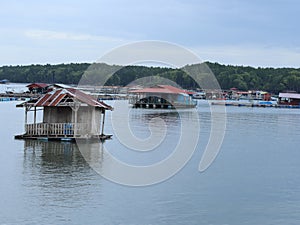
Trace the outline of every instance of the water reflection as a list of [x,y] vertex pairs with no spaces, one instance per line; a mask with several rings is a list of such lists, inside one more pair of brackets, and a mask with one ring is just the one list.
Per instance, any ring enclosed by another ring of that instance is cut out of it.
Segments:
[[141,113],[138,111],[131,111],[131,119],[137,120],[136,119],[146,122],[147,122],[154,118],[159,117],[165,121],[165,122],[174,123],[178,122],[179,117],[179,113],[176,111],[169,111],[167,112],[163,111],[153,112],[153,109],[151,112],[145,113]]
[[[181,119],[197,119],[199,118],[195,118],[194,109],[189,109],[169,110],[152,110],[147,111],[147,109],[133,109],[129,112],[131,112],[130,117],[132,123],[135,120],[141,120],[138,122],[147,122],[154,118],[158,117],[162,119],[168,124],[177,124],[179,123]],[[140,111],[143,110],[142,112]]]
[[[24,143],[24,163],[23,161],[24,186],[30,187],[28,195],[33,199],[39,199],[39,203],[41,207],[49,207],[49,203],[53,206],[59,206],[75,208],[75,207],[85,205],[86,201],[91,199],[93,194],[91,191],[94,190],[91,186],[95,186],[95,190],[101,188],[101,178],[91,169],[79,150],[77,143],[63,142],[52,142],[32,140],[25,140]],[[86,142],[80,146],[86,146],[83,152],[87,158],[93,158],[97,156],[98,162],[101,162],[101,150],[99,147],[96,155],[93,147],[95,144]],[[96,146],[102,146],[102,143],[96,143]]]
[[67,142],[53,142],[34,140],[24,140],[24,163],[29,162],[26,160],[31,160],[32,165],[46,166],[55,168],[56,167],[60,167],[72,169],[70,168],[75,165],[82,167],[84,167],[85,162],[79,151],[77,146],[75,143]]

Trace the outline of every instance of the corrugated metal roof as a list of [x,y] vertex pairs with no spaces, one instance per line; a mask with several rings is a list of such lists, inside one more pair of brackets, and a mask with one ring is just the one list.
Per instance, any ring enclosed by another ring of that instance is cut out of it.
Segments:
[[44,83],[33,83],[28,85],[25,87],[32,88],[44,88],[50,86],[48,84]]
[[35,104],[35,106],[41,106],[45,103],[43,102],[46,102],[48,98],[50,98],[51,95],[48,93],[49,94],[45,94],[43,97],[39,98]]
[[300,99],[300,94],[296,93],[279,93],[279,97],[282,98],[289,98],[296,99]]
[[55,98],[54,98],[50,104],[54,106],[57,106],[64,97],[68,95],[65,94],[61,94],[59,95]]
[[45,102],[44,102],[43,106],[55,106],[57,105],[53,104],[53,100],[54,102],[56,98],[61,94],[61,90],[59,90],[55,91],[52,95],[51,93]]
[[173,86],[167,85],[157,85],[155,86],[146,88],[137,90],[129,91],[132,93],[158,93],[175,94],[187,94],[188,92],[188,91],[181,89],[178,88]]
[[72,88],[66,88],[64,89],[58,89],[46,94],[39,99],[38,98],[37,102],[33,105],[37,107],[42,107],[46,106],[53,107],[60,105],[59,104],[66,96],[77,100],[90,106],[102,108],[110,110],[112,109],[112,107],[104,103],[99,101],[93,97],[79,90]]

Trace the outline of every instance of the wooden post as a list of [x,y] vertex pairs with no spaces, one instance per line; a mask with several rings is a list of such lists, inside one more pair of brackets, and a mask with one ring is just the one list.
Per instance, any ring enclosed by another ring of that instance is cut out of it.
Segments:
[[74,135],[76,138],[77,132],[77,116],[78,108],[75,109],[74,122]]
[[34,107],[34,124],[36,124],[36,107]]
[[95,123],[95,112],[96,108],[94,107],[90,109],[92,110],[91,120],[91,127],[90,131],[91,133],[89,134],[94,135],[94,134],[97,135],[96,129],[95,126],[96,128]]
[[27,133],[27,129],[28,119],[28,111],[30,111],[31,106],[26,104],[25,102],[25,123],[24,127],[25,129],[25,133]]
[[27,111],[28,113],[27,107],[25,107],[25,125],[27,125]]
[[104,136],[104,129],[105,115],[105,109],[103,109],[102,114],[103,114],[102,119],[102,129],[101,136]]
[[73,130],[74,128],[73,136],[76,137],[77,133],[77,124],[78,110],[80,106],[80,103],[76,101],[75,100],[74,105],[71,106],[72,109],[74,113],[74,126]]
[[29,132],[27,130],[27,115],[28,109],[27,111],[27,107],[25,104],[25,121],[24,125],[25,133]]

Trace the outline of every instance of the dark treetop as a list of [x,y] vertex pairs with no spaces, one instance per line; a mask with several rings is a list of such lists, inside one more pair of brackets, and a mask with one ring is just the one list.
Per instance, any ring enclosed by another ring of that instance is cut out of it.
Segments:
[[[281,91],[288,90],[300,92],[300,68],[256,68],[248,66],[241,66],[223,65],[216,63],[205,62],[212,71],[219,82],[222,89],[229,89],[233,87],[243,90],[264,90],[276,93]],[[11,82],[22,83],[31,83],[35,82],[54,83],[78,84],[85,72],[90,66],[96,64],[82,63],[70,63],[72,64],[43,65],[9,66],[4,66],[0,67],[0,80],[7,79]],[[159,83],[161,78],[166,78],[175,82],[182,87],[188,89],[192,89],[199,88],[194,80],[185,73],[183,69],[176,69],[161,67],[131,66],[121,67],[122,66],[100,64],[108,71],[114,71],[113,75],[106,81],[105,85],[116,85],[125,86],[138,79],[144,77],[155,76],[154,82]],[[90,83],[97,84],[97,77],[90,79]]]

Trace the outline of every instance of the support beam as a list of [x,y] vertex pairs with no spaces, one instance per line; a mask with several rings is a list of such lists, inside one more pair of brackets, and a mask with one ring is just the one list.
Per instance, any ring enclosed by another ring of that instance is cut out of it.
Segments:
[[76,138],[77,132],[77,117],[78,107],[75,111],[74,120],[74,135]]
[[103,108],[102,115],[102,127],[101,136],[105,135],[104,134],[104,130],[105,116],[105,111]]
[[36,124],[36,107],[34,107],[34,124]]
[[72,105],[71,106],[72,111],[74,112],[74,122],[73,120],[74,126],[74,136],[75,138],[77,134],[77,130],[78,124],[77,125],[78,118],[78,112],[80,105],[81,104],[77,101],[74,101],[74,104]]
[[91,118],[91,127],[90,131],[91,133],[89,134],[94,135],[99,134],[95,131],[97,130],[96,128],[96,124],[97,124],[95,120],[95,112],[96,108],[92,108],[89,110],[93,110],[90,112],[92,113]]
[[25,107],[25,127],[27,124],[27,117],[28,111],[27,107]]

